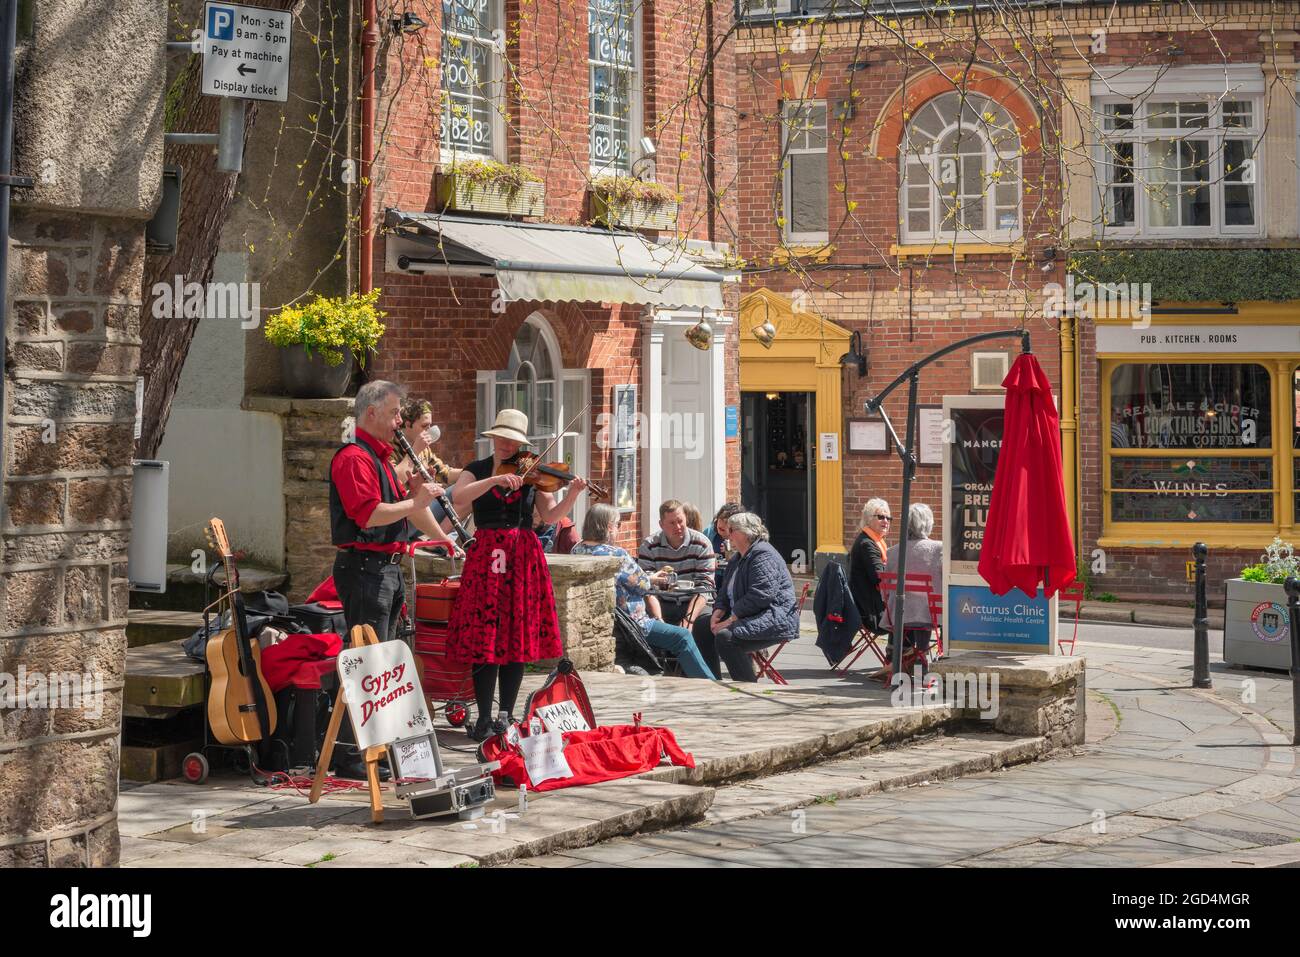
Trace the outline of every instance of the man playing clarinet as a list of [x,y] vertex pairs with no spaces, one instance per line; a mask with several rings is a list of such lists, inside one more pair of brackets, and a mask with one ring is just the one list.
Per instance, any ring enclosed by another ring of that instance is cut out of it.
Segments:
[[[331,462],[329,496],[331,540],[338,550],[332,572],[348,629],[365,624],[371,625],[381,641],[394,639],[405,597],[401,561],[417,528],[430,539],[452,543],[430,513],[430,503],[444,492],[440,485],[416,481],[409,496],[390,463],[393,432],[401,426],[402,388],[383,380],[363,384],[354,402],[355,440],[338,451]],[[336,773],[343,777],[365,778],[364,764],[355,748],[345,746],[355,741],[349,722],[345,722],[337,751]]]

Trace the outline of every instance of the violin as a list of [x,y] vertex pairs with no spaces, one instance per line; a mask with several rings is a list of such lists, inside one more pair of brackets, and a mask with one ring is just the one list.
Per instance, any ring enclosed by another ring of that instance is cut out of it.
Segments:
[[[523,479],[525,484],[530,485],[539,491],[553,493],[578,477],[567,470],[564,462],[541,463],[539,457],[521,450],[494,470],[494,475],[517,475]],[[587,486],[588,491],[598,499],[606,499],[609,495],[608,490],[590,481]]]

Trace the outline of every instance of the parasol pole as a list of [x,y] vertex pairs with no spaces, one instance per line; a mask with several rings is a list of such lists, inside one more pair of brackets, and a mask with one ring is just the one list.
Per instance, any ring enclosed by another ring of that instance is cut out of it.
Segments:
[[[911,486],[917,463],[915,448],[919,412],[917,406],[920,372],[925,366],[953,352],[993,339],[1016,337],[1020,339],[1022,354],[1031,354],[1029,333],[1023,329],[987,333],[967,338],[935,352],[909,366],[881,392],[864,403],[867,414],[880,414],[903,465],[902,513],[895,524],[903,527],[899,542],[899,558],[893,608],[894,630],[892,641],[891,670],[892,680],[896,682],[901,671],[904,628],[904,607],[907,549],[907,529],[911,498]],[[904,441],[900,439],[883,407],[884,400],[905,381],[909,383],[907,422]],[[944,594],[945,608],[948,599]]]

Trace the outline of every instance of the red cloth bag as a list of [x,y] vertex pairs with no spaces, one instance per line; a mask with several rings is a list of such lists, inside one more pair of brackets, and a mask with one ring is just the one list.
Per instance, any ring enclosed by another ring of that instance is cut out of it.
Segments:
[[336,634],[292,634],[284,640],[261,651],[261,670],[273,694],[287,687],[317,689],[321,688],[321,677],[335,667],[335,659],[342,649],[342,638]]

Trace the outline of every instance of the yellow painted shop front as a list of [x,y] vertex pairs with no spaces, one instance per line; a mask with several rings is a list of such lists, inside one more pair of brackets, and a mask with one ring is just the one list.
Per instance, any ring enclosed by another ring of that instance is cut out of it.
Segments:
[[1237,306],[1204,305],[1201,309],[1156,316],[1146,329],[1128,322],[1097,321],[1096,344],[1101,404],[1101,548],[1185,548],[1200,540],[1214,547],[1261,551],[1275,536],[1294,541],[1300,482],[1300,316],[1295,304],[1248,303]]
[[[822,317],[793,309],[790,298],[763,287],[742,298],[740,308],[739,380],[745,417],[742,427],[743,497],[746,505],[758,509],[773,532],[773,540],[789,560],[797,561],[798,542],[805,541],[815,552],[817,569],[827,560],[846,554],[843,540],[842,415],[842,356],[849,351],[850,332]],[[763,344],[768,322],[776,331],[768,346]]]

